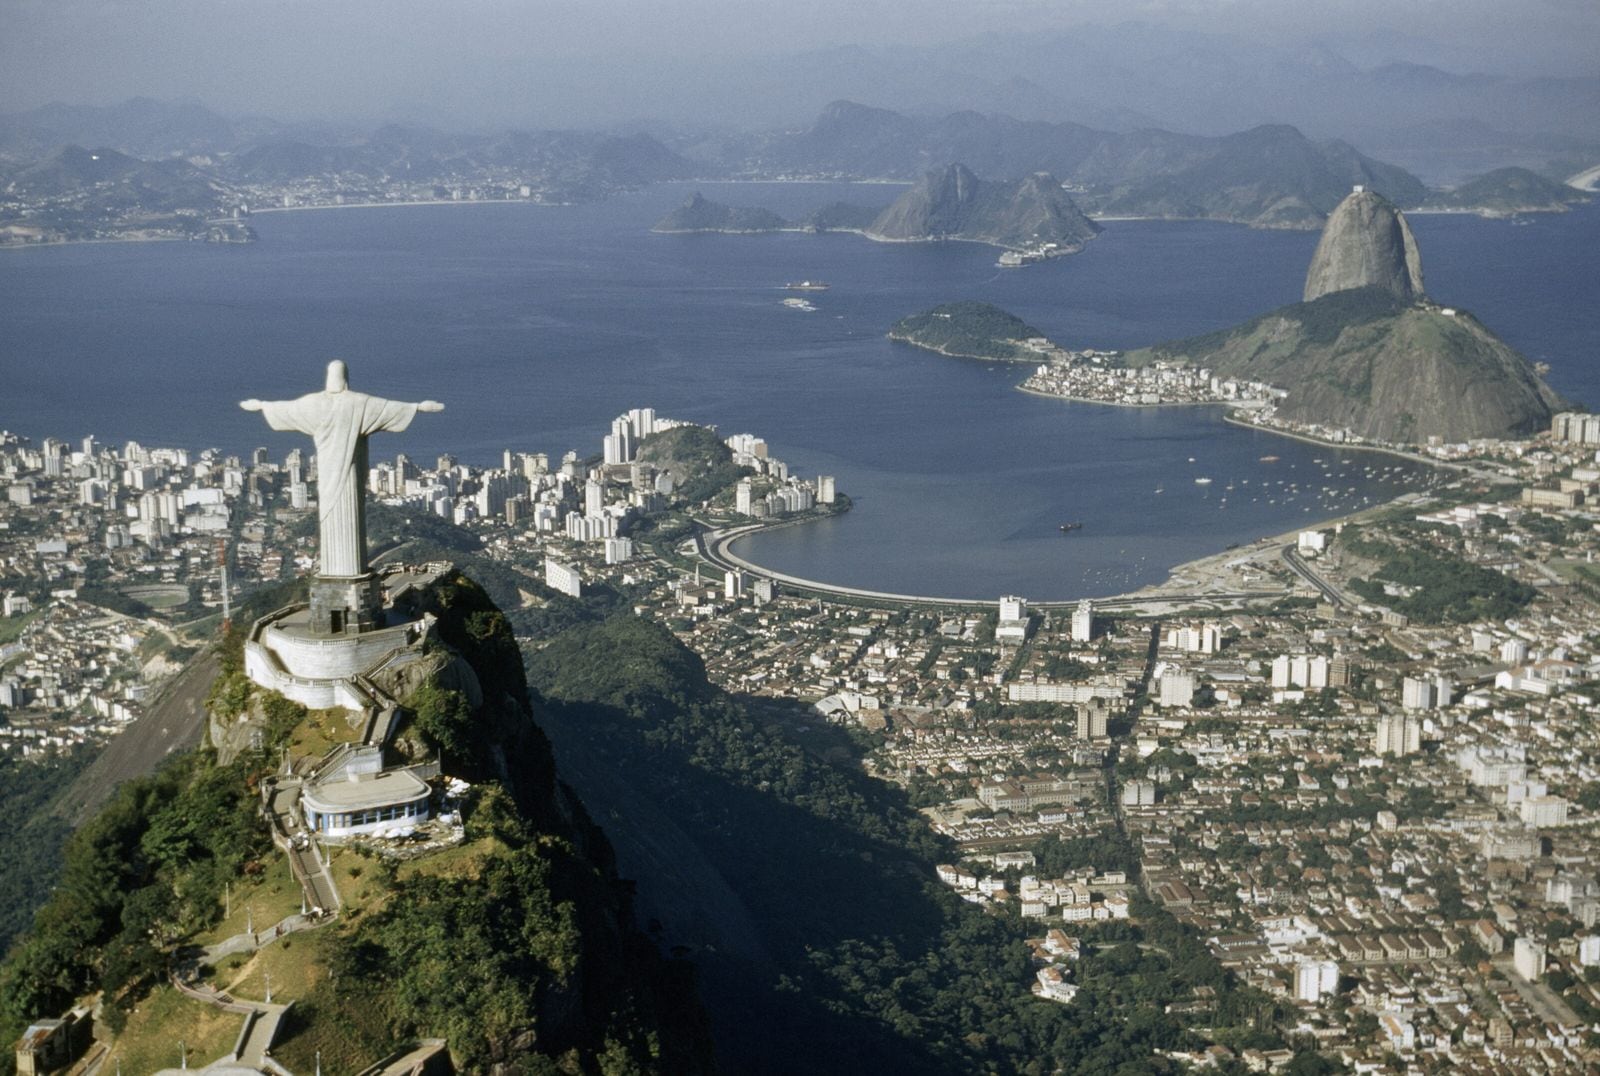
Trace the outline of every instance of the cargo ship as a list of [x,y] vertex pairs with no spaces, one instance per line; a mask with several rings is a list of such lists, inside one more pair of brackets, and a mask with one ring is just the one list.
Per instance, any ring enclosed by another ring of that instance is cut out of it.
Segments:
[[790,282],[785,285],[786,290],[797,291],[827,291],[831,285],[822,281],[802,280],[795,282]]

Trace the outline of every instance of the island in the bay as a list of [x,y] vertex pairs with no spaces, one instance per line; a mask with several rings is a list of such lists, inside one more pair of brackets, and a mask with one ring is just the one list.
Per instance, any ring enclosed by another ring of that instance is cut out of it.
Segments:
[[949,354],[1022,360],[1030,349],[1044,360],[1021,387],[1028,391],[1082,400],[1122,404],[1229,403],[1255,424],[1334,441],[1421,445],[1527,435],[1545,429],[1567,403],[1543,381],[1542,373],[1469,313],[1433,300],[1424,291],[1420,252],[1403,214],[1384,196],[1359,186],[1331,214],[1309,266],[1302,301],[1259,315],[1240,326],[1126,352],[1064,351],[1004,311],[982,303],[955,303],[900,321],[889,334],[895,339]]
[[661,233],[710,232],[744,234],[781,231],[850,232],[881,242],[971,241],[1004,248],[1001,265],[1015,265],[1078,252],[1101,228],[1086,217],[1056,178],[1047,173],[1035,173],[1016,181],[983,180],[959,162],[930,172],[882,211],[838,202],[822,208],[800,222],[791,222],[763,208],[729,206],[707,200],[698,192],[655,224],[652,230]]
[[1429,208],[1454,211],[1467,211],[1490,217],[1502,217],[1528,213],[1563,212],[1590,200],[1591,195],[1568,184],[1555,181],[1523,167],[1505,167],[1476,177],[1447,190],[1431,193],[1424,205]]
[[890,339],[953,357],[1028,363],[1035,363],[1059,351],[1043,332],[996,306],[978,301],[960,301],[941,305],[923,313],[902,318],[887,334]]

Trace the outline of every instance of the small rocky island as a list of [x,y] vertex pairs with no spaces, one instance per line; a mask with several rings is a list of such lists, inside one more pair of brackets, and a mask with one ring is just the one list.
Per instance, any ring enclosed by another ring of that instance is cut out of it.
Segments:
[[949,356],[1034,364],[1041,362],[1058,349],[1039,330],[1006,311],[985,302],[963,301],[940,305],[926,312],[901,319],[888,333],[890,339]]
[[1053,176],[1039,172],[1014,182],[980,180],[961,163],[930,172],[886,209],[863,233],[880,241],[930,241],[952,239],[985,243],[1015,251],[1038,251],[1049,255],[1074,254],[1099,233],[1101,228],[1086,217]]
[[699,192],[695,192],[691,197],[656,223],[651,230],[658,233],[673,234],[711,233],[756,234],[787,230],[792,230],[795,226],[777,214],[762,208],[730,206],[705,199]]

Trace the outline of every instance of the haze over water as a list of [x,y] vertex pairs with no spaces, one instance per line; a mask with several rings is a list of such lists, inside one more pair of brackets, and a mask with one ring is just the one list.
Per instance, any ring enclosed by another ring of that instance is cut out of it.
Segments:
[[[857,507],[842,519],[762,535],[741,552],[790,574],[882,590],[979,598],[1014,592],[1039,600],[1113,593],[1162,578],[1175,563],[1352,510],[1425,482],[1426,470],[1373,454],[1344,453],[1224,425],[1213,408],[1141,410],[1061,403],[1013,391],[1026,368],[953,360],[888,343],[882,335],[897,318],[955,298],[982,298],[1020,315],[1067,347],[1129,347],[1220,328],[1298,297],[1316,234],[1254,231],[1215,223],[1112,222],[1084,254],[1024,270],[999,272],[989,246],[875,244],[854,236],[653,236],[647,227],[693,188],[679,184],[579,208],[491,205],[259,214],[260,244],[239,248],[168,244],[108,245],[0,252],[0,426],[25,434],[245,450],[264,443],[278,456],[297,443],[236,408],[243,397],[286,398],[319,388],[328,357],[348,359],[353,387],[401,399],[440,398],[449,410],[374,442],[375,456],[454,454],[477,465],[497,462],[501,450],[595,453],[612,416],[632,406],[760,435],[800,474],[833,473]],[[1593,343],[1600,338],[1600,212],[1592,207],[1522,226],[1461,216],[1413,216],[1430,295],[1470,310],[1531,359],[1552,363],[1551,383],[1575,398],[1600,399]],[[797,215],[836,199],[885,204],[900,189],[883,185],[702,185],[707,197]],[[782,283],[807,276],[832,282],[811,314],[784,309]],[[1066,538],[1056,528],[1071,519],[1085,528]]]

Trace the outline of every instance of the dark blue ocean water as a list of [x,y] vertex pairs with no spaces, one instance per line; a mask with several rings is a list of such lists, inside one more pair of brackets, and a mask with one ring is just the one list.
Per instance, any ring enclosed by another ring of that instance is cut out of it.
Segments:
[[[288,397],[319,387],[327,358],[346,358],[355,387],[402,399],[439,398],[449,409],[374,443],[374,455],[450,453],[486,465],[504,449],[595,452],[611,417],[632,405],[762,436],[802,474],[833,473],[858,506],[841,520],[761,536],[745,552],[785,572],[876,589],[980,597],[1015,591],[1039,600],[1112,592],[1157,579],[1182,560],[1357,508],[1425,480],[1420,471],[1382,456],[1342,453],[1224,426],[1212,409],[1135,410],[1060,403],[1014,392],[1022,370],[928,355],[883,339],[894,319],[944,300],[982,298],[1019,314],[1067,346],[1128,347],[1220,328],[1297,297],[1316,236],[1205,223],[1112,222],[1084,254],[1015,272],[993,269],[995,250],[978,245],[880,245],[851,236],[655,236],[646,229],[689,190],[666,186],[586,207],[485,205],[259,214],[260,243],[242,248],[150,243],[0,251],[0,426],[30,435],[284,451],[296,443],[235,406],[243,397]],[[1414,217],[1430,294],[1471,310],[1526,355],[1553,365],[1552,382],[1568,394],[1600,401],[1599,209],[1514,224],[1459,216]],[[795,185],[706,185],[707,197],[798,215],[834,199],[887,203],[898,187]],[[806,276],[831,281],[814,314],[784,309],[782,282]],[[1084,531],[1063,539],[1056,524],[1081,519]]]

